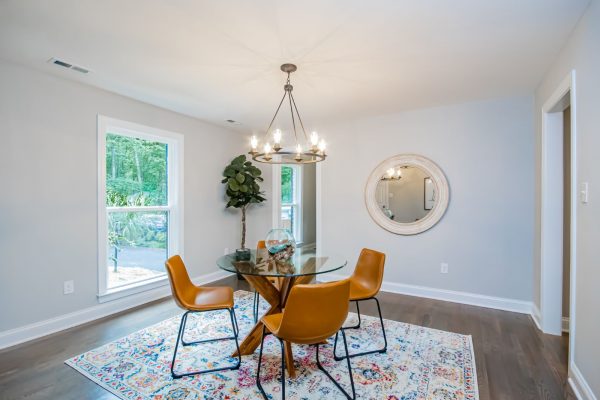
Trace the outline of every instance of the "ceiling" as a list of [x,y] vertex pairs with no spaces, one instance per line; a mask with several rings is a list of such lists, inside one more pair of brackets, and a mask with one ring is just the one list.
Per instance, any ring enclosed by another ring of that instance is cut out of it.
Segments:
[[[283,92],[285,77],[278,67],[285,62],[295,62],[299,68],[292,76],[295,97],[303,118],[310,129],[318,129],[321,124],[350,117],[363,117],[458,102],[529,93],[533,91],[583,13],[590,0],[317,0],[295,1],[256,0],[161,0],[1,0],[0,5],[0,57],[74,80],[83,82],[136,99],[247,133],[265,129]],[[89,68],[92,72],[85,75],[47,63],[52,56]],[[238,120],[242,125],[229,126],[226,119]]]

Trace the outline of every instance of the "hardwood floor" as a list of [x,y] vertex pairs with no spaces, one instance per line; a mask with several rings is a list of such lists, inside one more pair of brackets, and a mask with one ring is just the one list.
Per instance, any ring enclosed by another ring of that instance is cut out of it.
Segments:
[[[480,400],[576,399],[567,384],[567,336],[557,337],[540,333],[528,315],[388,293],[379,293],[384,318],[449,331],[473,335],[480,396]],[[181,312],[170,299],[165,299],[24,344],[0,351],[0,400],[33,399],[115,399],[115,397],[63,363],[65,359],[119,338],[140,329],[175,315]],[[248,289],[247,283],[232,277],[219,282],[240,289]],[[376,315],[375,302],[362,302],[361,313]]]

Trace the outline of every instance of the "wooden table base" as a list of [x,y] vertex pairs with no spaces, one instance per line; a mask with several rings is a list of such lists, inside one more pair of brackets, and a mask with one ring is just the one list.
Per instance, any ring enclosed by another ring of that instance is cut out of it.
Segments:
[[[268,277],[252,275],[244,275],[244,279],[269,303],[270,307],[265,314],[265,316],[282,312],[291,289],[294,285],[310,283],[314,277],[313,276],[285,277],[279,278],[278,285],[273,284]],[[240,351],[241,355],[251,355],[261,343],[262,331],[263,324],[259,321],[240,344]],[[291,378],[296,377],[291,343],[285,341],[285,355],[286,365],[288,373]],[[233,354],[234,358],[238,356],[237,351]]]

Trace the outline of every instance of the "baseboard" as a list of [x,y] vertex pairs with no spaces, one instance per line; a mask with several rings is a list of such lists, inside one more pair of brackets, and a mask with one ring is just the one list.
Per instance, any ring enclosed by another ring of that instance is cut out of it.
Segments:
[[[543,332],[542,327],[541,313],[537,305],[533,304],[532,305],[531,316],[538,329]],[[568,333],[569,331],[569,324],[570,322],[568,317],[563,317],[562,320],[562,332],[564,332]]]
[[587,382],[584,378],[577,366],[572,362],[569,369],[569,375],[568,382],[576,396],[578,400],[598,400]]
[[[454,291],[421,286],[396,283],[384,281],[381,289],[382,291],[427,298],[463,304],[496,309],[527,314],[532,314],[532,303],[528,301],[496,297],[465,292]],[[344,279],[348,277],[336,274],[326,274],[318,279],[325,281]]]
[[538,329],[538,330],[542,331],[542,327],[541,312],[535,303],[532,305],[532,309],[531,316]]
[[[70,328],[132,308],[169,296],[172,292],[168,284],[142,293],[135,294],[112,301],[100,304],[80,310],[45,320],[9,330],[0,332],[0,349],[10,347],[57,332]],[[232,275],[233,274],[223,271],[216,271],[214,272],[202,275],[193,279],[193,282],[198,285],[210,283]]]

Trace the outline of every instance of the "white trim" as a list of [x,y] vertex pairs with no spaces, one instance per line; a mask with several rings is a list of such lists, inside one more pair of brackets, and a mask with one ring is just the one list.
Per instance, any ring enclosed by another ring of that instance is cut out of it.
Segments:
[[542,330],[541,317],[541,313],[539,309],[535,303],[532,304],[532,309],[531,316],[536,326],[540,331]]
[[[96,305],[52,318],[9,330],[0,332],[0,350],[9,347],[35,339],[76,326],[148,303],[171,295],[171,291],[169,286],[163,285],[164,286],[130,296],[107,303]],[[192,281],[197,285],[203,285],[234,275],[225,271],[219,270],[196,277]]]
[[272,213],[272,228],[275,229],[280,228],[281,218],[281,164],[272,164],[272,202],[273,206]]
[[[98,212],[98,296],[99,302],[108,301],[145,290],[150,290],[166,283],[162,282],[157,283],[162,277],[151,282],[140,282],[122,287],[112,288],[107,288],[107,271],[105,267],[107,258],[106,245],[102,238],[106,238],[108,233],[107,212],[124,211],[165,211],[169,214],[168,235],[168,256],[178,254],[183,256],[184,230],[184,136],[181,134],[108,117],[98,114],[97,119],[97,126],[98,202],[97,206]],[[157,141],[168,145],[167,169],[169,173],[168,186],[168,206],[132,207],[106,207],[105,189],[106,185],[106,133],[110,131],[116,133],[147,140]]]
[[581,373],[578,367],[573,363],[570,364],[568,382],[576,396],[578,400],[597,400],[597,398],[594,394],[591,388]]
[[[577,166],[577,139],[576,118],[577,114],[576,93],[576,73],[573,69],[563,80],[552,94],[545,102],[541,111],[542,129],[541,136],[541,195],[540,202],[541,209],[540,232],[540,324],[542,332],[558,335],[562,335],[562,257],[560,257],[560,271],[558,271],[556,249],[562,253],[562,227],[560,231],[560,243],[555,243],[556,239],[551,237],[552,229],[560,229],[552,226],[553,221],[562,225],[562,217],[559,221],[549,208],[547,198],[549,190],[548,186],[555,183],[554,176],[550,176],[547,162],[548,152],[552,150],[549,146],[549,130],[552,126],[553,113],[562,112],[567,104],[571,106],[571,202],[570,219],[571,223],[570,236],[570,290],[569,349],[569,365],[574,364],[574,355],[576,328],[576,314],[577,230],[578,189]],[[550,263],[554,258],[555,264]],[[568,95],[568,101],[564,98]],[[562,206],[560,210],[562,216]],[[562,204],[562,196],[560,202]]]
[[[489,308],[532,315],[532,303],[528,301],[490,296],[472,293],[456,291],[413,285],[384,281],[381,288],[382,291],[425,298]],[[324,281],[330,281],[348,278],[348,276],[339,274],[325,274],[318,276],[318,279]]]
[[315,180],[315,185],[316,199],[315,203],[316,231],[316,245],[317,251],[322,251],[322,163],[316,163]]
[[164,274],[147,280],[137,281],[127,285],[120,286],[106,290],[105,294],[98,294],[97,297],[99,303],[104,303],[146,291],[163,286],[168,285],[169,282],[166,274]]

